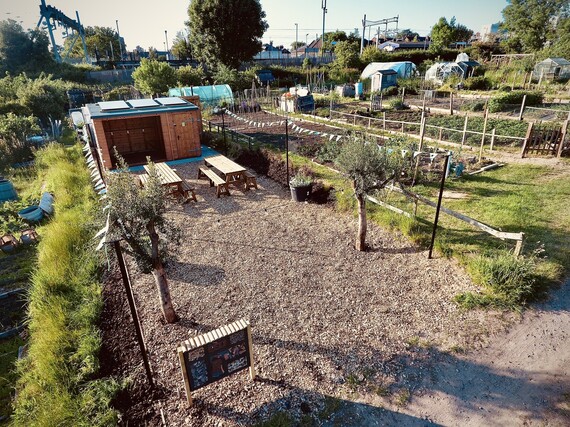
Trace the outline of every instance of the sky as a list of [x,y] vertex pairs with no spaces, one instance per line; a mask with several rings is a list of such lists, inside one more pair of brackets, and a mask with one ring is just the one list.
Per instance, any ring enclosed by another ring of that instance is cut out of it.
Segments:
[[[507,0],[484,0],[470,1],[446,0],[414,0],[398,1],[360,0],[327,0],[325,31],[343,30],[348,33],[359,27],[360,34],[364,13],[370,21],[399,17],[398,29],[411,29],[423,36],[429,33],[432,26],[444,15],[449,21],[454,15],[458,22],[478,33],[483,25],[498,22],[502,19],[501,12],[507,4]],[[46,4],[58,8],[73,20],[77,9],[83,26],[104,26],[116,29],[116,21],[129,51],[139,45],[146,49],[151,46],[159,50],[171,45],[176,33],[185,29],[184,22],[188,20],[189,0],[136,1],[132,0],[46,0]],[[296,39],[303,42],[312,40],[322,32],[322,0],[260,0],[269,26],[262,40],[265,44],[273,40],[274,45],[283,45],[288,48]],[[11,18],[22,23],[25,29],[35,27],[39,19],[39,5],[42,0],[0,0],[0,20]]]

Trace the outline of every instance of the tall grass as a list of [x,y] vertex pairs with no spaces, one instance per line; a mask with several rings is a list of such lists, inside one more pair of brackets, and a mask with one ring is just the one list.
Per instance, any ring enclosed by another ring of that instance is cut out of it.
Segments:
[[18,394],[12,423],[17,426],[78,425],[106,425],[116,423],[116,413],[109,408],[109,400],[118,387],[114,381],[93,380],[99,368],[98,357],[101,341],[97,325],[102,304],[101,289],[97,281],[99,261],[94,251],[92,238],[95,225],[96,199],[90,185],[90,178],[78,145],[69,149],[54,144],[37,153],[38,180],[55,195],[55,217],[42,229],[42,238],[38,248],[37,268],[33,275],[29,295],[28,324],[29,332],[28,355],[18,365],[19,380],[17,386]]

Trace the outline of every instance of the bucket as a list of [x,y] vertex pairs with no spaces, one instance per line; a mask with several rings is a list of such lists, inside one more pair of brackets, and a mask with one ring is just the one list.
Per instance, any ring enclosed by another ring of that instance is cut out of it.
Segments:
[[43,217],[43,211],[38,207],[40,206],[31,206],[29,207],[24,209],[18,212],[18,215],[25,220],[31,222],[39,222]]
[[1,181],[0,179],[0,203],[5,201],[12,200],[16,200],[17,198],[17,194],[13,185],[10,181],[2,179]]

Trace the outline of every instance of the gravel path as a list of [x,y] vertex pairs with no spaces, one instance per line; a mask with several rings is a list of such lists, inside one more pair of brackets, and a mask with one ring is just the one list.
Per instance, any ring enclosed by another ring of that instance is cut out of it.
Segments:
[[[460,311],[451,299],[459,292],[476,290],[466,275],[453,261],[445,259],[428,260],[426,252],[413,246],[403,238],[374,226],[370,226],[368,241],[373,249],[365,254],[352,249],[357,220],[325,206],[291,202],[289,193],[268,178],[258,177],[259,189],[246,192],[232,190],[232,196],[217,199],[206,181],[196,181],[197,163],[177,166],[178,172],[197,186],[198,204],[174,205],[170,215],[183,228],[183,242],[177,254],[178,259],[170,261],[167,269],[173,301],[181,320],[173,325],[162,325],[152,276],[140,274],[130,265],[139,311],[160,393],[140,395],[133,404],[145,408],[146,413],[163,414],[169,425],[249,425],[283,409],[298,419],[305,414],[323,422],[330,416],[326,412],[332,397],[351,403],[360,396],[383,395],[384,405],[400,402],[429,378],[431,365],[447,355],[446,351],[485,346],[490,336],[501,330],[513,317],[491,312]],[[259,379],[251,383],[244,371],[193,393],[194,407],[187,409],[176,349],[178,344],[189,337],[208,331],[240,318],[250,319],[252,326],[254,356]],[[160,424],[160,417],[146,416],[150,424]]]

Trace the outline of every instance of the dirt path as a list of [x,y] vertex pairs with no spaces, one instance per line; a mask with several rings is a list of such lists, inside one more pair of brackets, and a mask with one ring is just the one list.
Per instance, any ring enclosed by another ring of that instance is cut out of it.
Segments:
[[380,402],[367,402],[356,407],[348,405],[330,420],[350,419],[345,425],[389,425],[402,423],[408,425],[483,426],[570,426],[570,302],[570,281],[553,293],[550,301],[526,312],[521,322],[513,326],[510,330],[495,337],[487,348],[460,357],[449,355],[438,358],[430,368],[430,372],[404,409],[383,405],[385,409],[379,410]]

